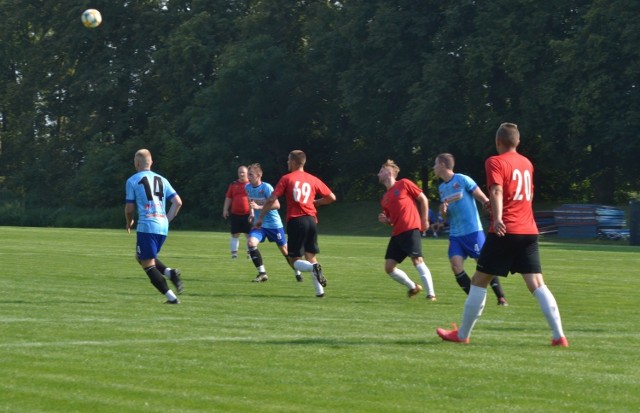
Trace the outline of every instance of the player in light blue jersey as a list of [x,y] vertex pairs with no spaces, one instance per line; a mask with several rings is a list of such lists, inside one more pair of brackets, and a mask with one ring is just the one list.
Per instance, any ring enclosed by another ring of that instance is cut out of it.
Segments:
[[[258,245],[266,240],[270,242],[275,242],[289,265],[288,254],[288,249],[283,224],[280,216],[277,210],[280,206],[278,201],[276,200],[269,211],[263,216],[262,225],[259,227],[252,227],[247,240],[247,245],[250,256],[259,273],[252,282],[266,282],[268,277]],[[271,195],[273,191],[273,187],[268,183],[262,181],[263,172],[259,163],[254,163],[248,167],[248,172],[249,182],[245,188],[249,199],[249,203],[253,211],[252,217],[259,216],[265,202]],[[303,281],[300,271],[294,269],[296,280],[300,282]]]
[[[165,277],[175,285],[178,295],[182,292],[184,288],[179,269],[171,269],[164,265],[157,257],[168,234],[169,222],[174,219],[182,205],[182,201],[167,179],[151,171],[152,160],[151,153],[146,149],[141,149],[136,152],[134,159],[134,165],[137,172],[126,181],[126,192],[125,215],[127,232],[130,233],[134,223],[134,215],[137,210],[137,229],[136,258],[154,286],[159,292],[166,296],[168,304],[180,304],[175,294],[168,286]],[[171,201],[171,208],[166,212],[166,202]]]
[[[470,279],[464,268],[464,261],[468,256],[477,260],[485,240],[485,236],[476,201],[482,203],[485,208],[489,206],[489,199],[479,187],[473,179],[463,174],[453,172],[455,161],[453,155],[443,152],[436,157],[434,167],[435,174],[443,181],[439,186],[440,202],[440,215],[449,221],[450,228],[448,253],[452,270],[459,285],[468,296],[471,285]],[[498,277],[494,277],[490,284],[498,300],[498,305],[504,306],[508,305]]]

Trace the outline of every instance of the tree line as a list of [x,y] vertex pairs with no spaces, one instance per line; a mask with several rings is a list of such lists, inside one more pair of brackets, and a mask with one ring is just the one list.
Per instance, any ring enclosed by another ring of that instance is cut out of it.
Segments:
[[307,169],[327,182],[342,201],[375,200],[382,192],[375,175],[387,157],[401,166],[401,175],[420,181],[432,200],[438,197],[432,167],[436,154],[449,151],[456,156],[456,169],[484,182],[483,159],[495,153],[494,133],[502,121],[517,122],[523,136],[520,150],[534,161],[537,201],[621,204],[638,195],[640,103],[639,86],[640,2],[589,0],[534,1],[327,0],[107,0],[90,2],[103,14],[102,26],[89,30],[80,23],[80,13],[89,6],[85,1],[0,0],[0,205],[17,209],[74,207],[92,209],[122,206],[125,181],[133,172],[133,153],[142,146],[153,151],[154,169],[170,179],[183,198],[187,209],[201,217],[219,216],[226,187],[235,177],[238,165],[260,161],[265,172],[264,180],[274,184],[286,170],[287,153],[300,148],[308,154]]

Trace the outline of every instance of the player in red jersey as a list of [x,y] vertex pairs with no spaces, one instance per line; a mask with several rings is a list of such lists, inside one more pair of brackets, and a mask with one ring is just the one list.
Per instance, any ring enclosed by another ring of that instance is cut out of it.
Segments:
[[538,230],[534,219],[532,206],[533,194],[533,167],[529,159],[518,153],[516,149],[520,142],[520,134],[516,124],[503,122],[497,130],[495,142],[498,154],[487,159],[485,163],[491,210],[491,221],[488,235],[480,254],[470,290],[465,304],[460,328],[455,327],[451,330],[437,328],[437,333],[443,340],[468,344],[470,334],[484,307],[488,285],[494,275],[506,277],[510,273],[521,273],[529,290],[537,300],[552,332],[551,345],[565,347],[569,345],[563,331],[561,319],[557,303],[553,295],[544,282],[541,267],[538,244]]
[[398,264],[402,262],[406,257],[410,257],[424,284],[427,289],[427,300],[435,302],[436,298],[431,274],[422,257],[422,246],[421,233],[429,229],[428,214],[428,200],[421,189],[414,183],[407,179],[396,180],[400,169],[392,160],[387,160],[382,166],[378,174],[379,182],[384,185],[387,190],[380,201],[383,211],[378,216],[379,222],[392,226],[392,235],[385,254],[385,272],[393,279],[408,288],[408,296],[413,297],[422,291],[422,287],[411,280],[405,272],[398,268]]
[[239,237],[241,233],[247,235],[251,229],[250,217],[252,212],[249,203],[248,197],[245,188],[248,183],[248,169],[245,165],[238,168],[238,179],[230,183],[225,196],[225,200],[223,208],[223,215],[224,219],[230,218],[231,236],[229,245],[232,259],[237,258],[239,243]]
[[284,196],[286,200],[286,216],[289,260],[294,269],[303,272],[312,272],[315,277],[312,277],[317,297],[323,297],[327,281],[323,274],[321,265],[317,262],[316,255],[320,252],[317,237],[317,206],[326,205],[335,201],[336,197],[326,184],[313,175],[304,171],[306,156],[302,150],[295,150],[289,153],[287,162],[289,173],[281,177],[273,192],[264,205],[259,217],[255,221],[254,225],[259,228],[262,224],[264,216],[278,198]]

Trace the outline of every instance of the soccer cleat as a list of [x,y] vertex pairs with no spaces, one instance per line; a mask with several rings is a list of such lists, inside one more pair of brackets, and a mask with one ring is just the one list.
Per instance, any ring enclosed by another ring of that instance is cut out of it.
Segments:
[[178,300],[177,298],[174,300],[168,300],[163,304],[180,304],[179,298]]
[[174,284],[175,288],[176,286],[177,294],[181,294],[184,290],[184,285],[181,278],[181,271],[178,269],[173,269],[171,270],[170,281]]
[[509,306],[508,302],[507,302],[506,298],[502,297],[501,296],[498,300],[497,305],[500,306]]
[[461,339],[458,336],[458,329],[456,324],[452,323],[452,330],[446,330],[442,328],[437,328],[436,331],[439,337],[440,337],[445,341],[449,341],[458,343],[469,344],[469,338]]
[[236,253],[232,253],[231,255],[231,259],[237,259],[237,255]]
[[257,283],[264,282],[268,281],[268,277],[266,273],[260,273],[251,281]]
[[420,293],[423,289],[419,284],[415,284],[415,287],[412,289],[408,290],[408,297],[411,298]]
[[432,302],[437,300],[436,296],[434,295],[427,295],[426,298],[427,301],[431,301]]
[[301,274],[296,274],[295,277],[297,282],[303,282],[303,278]]
[[323,298],[325,294],[323,293],[322,294],[318,294],[317,293],[316,298]]
[[567,339],[565,338],[567,337],[561,337],[557,339],[552,339],[551,344],[551,346],[565,347],[569,347],[569,344]]
[[327,279],[323,276],[322,269],[321,265],[318,263],[314,263],[313,266],[313,274],[316,278],[319,283],[322,287],[326,287],[327,283]]

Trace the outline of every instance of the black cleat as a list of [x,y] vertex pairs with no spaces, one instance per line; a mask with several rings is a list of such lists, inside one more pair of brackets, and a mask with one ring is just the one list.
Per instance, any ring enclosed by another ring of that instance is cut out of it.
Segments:
[[181,294],[184,290],[184,286],[181,277],[181,273],[179,269],[173,269],[171,270],[170,281],[174,284],[175,288],[176,286],[177,294]]
[[314,265],[313,263],[313,274],[322,287],[326,287],[327,283],[327,279],[323,276],[322,269],[321,265],[319,263],[315,263]]
[[257,283],[264,282],[268,281],[268,277],[266,273],[260,273],[251,281]]

